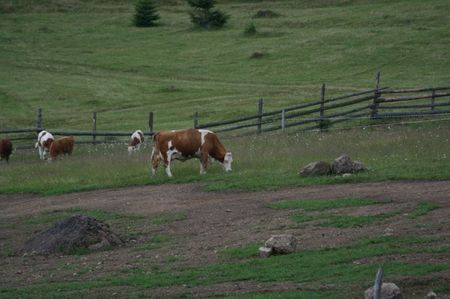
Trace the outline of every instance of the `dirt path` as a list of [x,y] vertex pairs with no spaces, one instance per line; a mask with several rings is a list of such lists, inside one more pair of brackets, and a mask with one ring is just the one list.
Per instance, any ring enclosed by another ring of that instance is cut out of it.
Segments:
[[[450,181],[400,181],[393,182],[361,183],[288,188],[272,191],[248,192],[229,191],[225,192],[204,192],[201,184],[185,184],[150,186],[84,192],[53,196],[42,196],[26,194],[0,195],[0,219],[5,219],[37,214],[42,212],[69,208],[98,209],[115,212],[140,214],[151,217],[166,213],[182,212],[187,215],[186,220],[173,222],[163,226],[158,234],[175,236],[180,243],[168,250],[154,250],[139,255],[139,259],[148,258],[154,260],[166,256],[183,256],[182,263],[191,264],[212,263],[218,260],[217,252],[227,247],[240,246],[247,244],[261,244],[273,234],[282,233],[293,233],[297,238],[302,249],[341,245],[353,241],[363,236],[388,234],[399,235],[407,234],[441,236],[445,243],[450,241],[450,227],[448,219],[450,212]],[[398,217],[393,217],[389,222],[349,229],[342,229],[312,225],[301,226],[293,225],[289,218],[293,210],[275,210],[268,207],[270,203],[287,199],[334,199],[344,197],[364,197],[386,202],[386,204],[343,209],[346,215],[363,215],[383,213],[391,211],[401,212]],[[109,252],[90,255],[93,265],[101,261],[104,272],[112,271],[125,265],[136,259],[136,253],[125,248]],[[432,201],[441,207],[425,216],[427,225],[419,228],[402,215],[413,212],[418,202]],[[41,271],[43,276],[56,266],[45,260],[46,264],[37,259],[30,271]],[[0,271],[0,282],[9,285],[16,285],[20,282]],[[11,257],[4,266],[22,268],[20,258]],[[177,293],[176,289],[160,290],[161,295]],[[225,287],[233,293],[233,288],[242,287],[237,284]],[[407,257],[426,261],[428,256]],[[284,285],[276,288],[293,288],[296,286]],[[213,296],[215,291],[205,292]],[[21,273],[28,272],[25,267]]]

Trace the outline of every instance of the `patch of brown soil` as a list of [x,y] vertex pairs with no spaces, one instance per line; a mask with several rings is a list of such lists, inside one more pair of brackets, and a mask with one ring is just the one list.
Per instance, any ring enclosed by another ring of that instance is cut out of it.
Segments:
[[[187,214],[187,219],[161,226],[157,234],[174,236],[177,242],[169,248],[137,252],[125,247],[110,251],[92,253],[87,256],[37,257],[6,256],[0,260],[0,286],[16,287],[39,282],[65,279],[85,281],[115,271],[137,268],[144,269],[167,263],[167,258],[175,258],[180,263],[192,265],[205,264],[220,261],[220,251],[226,248],[251,244],[263,244],[272,234],[293,233],[298,240],[299,250],[343,245],[364,236],[415,234],[437,236],[449,240],[450,233],[448,216],[450,212],[450,181],[405,181],[315,186],[282,189],[273,191],[253,192],[226,191],[222,192],[204,192],[201,184],[186,184],[151,186],[83,192],[54,196],[42,196],[26,194],[0,195],[0,218],[7,221],[48,211],[71,208],[98,209],[115,212],[134,213],[151,217],[166,213],[182,212]],[[399,215],[376,224],[350,229],[342,229],[309,225],[295,225],[288,217],[294,212],[290,210],[275,210],[268,207],[270,203],[288,199],[334,199],[342,197],[363,197],[389,202],[388,204],[342,209],[347,214],[375,214],[396,211]],[[197,295],[201,292],[206,295],[231,294],[259,290],[258,284],[251,282],[242,282],[235,284],[224,284],[223,290],[218,286],[187,290],[182,287],[156,290],[161,296],[165,294],[175,297],[179,294]],[[441,207],[415,221],[403,216],[413,211],[417,203],[426,200],[436,203]],[[264,285],[263,290],[278,290],[299,288],[295,283]],[[18,232],[3,228],[0,232],[0,240],[9,238]],[[17,240],[29,238],[18,234]]]

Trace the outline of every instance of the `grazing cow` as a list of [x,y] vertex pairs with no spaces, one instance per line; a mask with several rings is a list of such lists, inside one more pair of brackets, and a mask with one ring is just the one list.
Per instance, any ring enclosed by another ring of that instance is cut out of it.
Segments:
[[200,158],[200,174],[205,174],[209,157],[221,162],[226,172],[231,171],[232,156],[231,152],[227,152],[225,148],[220,141],[216,134],[208,130],[194,129],[185,129],[187,130],[167,131],[159,132],[154,135],[153,140],[154,144],[151,158],[152,162],[152,174],[155,175],[160,160],[163,160],[166,172],[169,177],[172,177],[170,166],[171,161],[175,159],[183,161],[193,158]]
[[46,154],[49,152],[50,148],[51,145],[54,140],[54,138],[52,134],[44,130],[38,134],[38,138],[34,148],[39,148],[39,155],[41,160],[43,160],[46,158]]
[[13,147],[11,141],[8,139],[0,139],[0,161],[4,159],[5,159],[8,164],[9,158],[10,154],[11,155]]
[[73,150],[74,142],[74,138],[71,136],[67,137],[62,137],[55,140],[51,143],[49,154],[50,152],[50,159],[52,160],[56,159],[58,155],[66,154],[71,155]]
[[130,154],[139,150],[139,149],[141,145],[144,141],[144,135],[142,131],[140,130],[136,130],[131,136],[128,145],[128,153]]

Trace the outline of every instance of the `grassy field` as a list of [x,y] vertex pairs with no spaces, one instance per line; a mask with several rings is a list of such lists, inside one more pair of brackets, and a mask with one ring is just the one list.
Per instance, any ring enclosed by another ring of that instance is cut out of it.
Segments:
[[[339,130],[322,133],[313,132],[290,135],[281,134],[225,139],[223,141],[228,149],[232,150],[234,158],[232,173],[225,173],[219,163],[212,163],[206,176],[199,175],[199,160],[192,160],[184,162],[174,161],[171,166],[174,177],[168,179],[161,165],[156,176],[150,176],[150,145],[145,146],[136,155],[128,156],[126,145],[77,146],[71,158],[50,162],[40,161],[36,151],[17,151],[11,158],[11,162],[2,166],[2,176],[0,176],[0,192],[35,192],[43,194],[52,194],[106,188],[168,183],[202,182],[207,190],[226,190],[230,189],[251,190],[265,190],[288,186],[300,186],[320,184],[392,180],[435,180],[450,179],[450,163],[448,148],[450,137],[450,125],[442,122],[440,126],[423,127],[401,126],[347,130]],[[330,162],[344,153],[366,165],[370,170],[350,177],[332,176],[310,177],[300,177],[297,172],[309,162],[321,160]]]
[[[198,110],[201,123],[256,113],[258,97],[263,97],[266,110],[319,99],[321,83],[327,83],[328,96],[372,88],[376,71],[382,71],[382,87],[423,87],[449,85],[450,5],[447,0],[406,0],[394,1],[344,0],[255,1],[219,0],[218,7],[232,16],[223,30],[205,31],[193,29],[187,13],[188,5],[182,0],[160,1],[161,24],[153,28],[134,28],[131,22],[135,1],[119,0],[6,0],[0,2],[0,128],[33,127],[36,109],[43,108],[43,126],[50,130],[71,129],[88,130],[92,127],[91,112],[98,111],[98,131],[119,131],[146,130],[148,111],[155,112],[155,130],[193,127],[192,114]],[[256,249],[263,244],[249,243],[247,238],[264,226],[266,219],[259,219],[245,232],[239,246],[227,247],[225,241],[215,248],[204,243],[201,251],[219,257],[210,263],[185,261],[190,252],[177,255],[191,236],[184,228],[195,220],[184,203],[177,203],[186,210],[149,216],[100,209],[88,210],[77,207],[0,219],[2,280],[9,282],[0,287],[0,298],[149,297],[149,292],[169,290],[186,297],[199,292],[233,298],[358,298],[371,283],[380,261],[384,259],[385,277],[403,282],[408,292],[433,290],[445,296],[450,293],[444,274],[449,271],[448,213],[441,219],[447,208],[444,202],[430,202],[425,198],[395,203],[367,198],[333,198],[312,201],[292,199],[259,209],[273,212],[271,219],[284,219],[289,223],[275,232],[283,233],[286,228],[294,230],[302,238],[304,229],[318,235],[326,231],[327,236],[354,236],[338,246],[307,248],[289,255],[260,259]],[[233,171],[225,174],[218,163],[212,165],[205,176],[199,175],[198,161],[175,162],[171,165],[174,178],[168,179],[161,168],[155,177],[150,176],[150,145],[148,141],[139,153],[129,156],[125,145],[76,146],[72,157],[49,163],[39,160],[36,150],[15,150],[9,165],[0,161],[0,193],[35,193],[47,195],[89,190],[158,184],[200,182],[206,190],[267,190],[290,186],[397,180],[450,180],[450,121],[444,119],[436,122],[420,122],[406,126],[378,126],[293,134],[280,133],[238,138],[219,137],[234,156]],[[59,257],[25,257],[18,253],[22,242],[56,221],[80,213],[105,221],[120,234],[131,239],[124,247],[100,252],[81,251]],[[370,171],[351,176],[299,177],[299,169],[314,160],[330,161],[344,153],[365,164]],[[221,224],[215,220],[197,227],[215,227],[220,235],[236,223]],[[354,214],[352,209],[385,206],[386,212]],[[221,287],[233,288],[237,283],[249,288],[249,293],[220,291]],[[274,18],[253,18],[258,11],[268,9],[280,15]],[[250,37],[243,32],[252,23],[258,32]],[[392,236],[381,234],[395,226]],[[259,292],[259,284],[273,291]]]
[[[152,28],[135,28],[130,24],[134,8],[133,1],[54,1],[11,1],[0,2],[0,127],[28,127],[33,125],[37,107],[43,108],[44,120],[43,125],[48,129],[91,129],[91,111],[98,111],[98,130],[124,130],[146,129],[148,111],[155,111],[155,130],[192,127],[192,113],[198,110],[201,122],[224,119],[256,112],[258,97],[264,97],[266,109],[273,109],[319,98],[321,83],[327,82],[329,96],[373,87],[375,72],[382,71],[382,85],[394,87],[418,87],[446,85],[450,82],[449,35],[448,29],[450,6],[446,0],[378,1],[218,1],[218,7],[232,16],[224,30],[204,31],[193,29],[186,12],[189,6],[183,1],[162,1],[159,9],[161,17],[160,26]],[[277,18],[254,18],[257,10],[269,9],[279,14]],[[250,37],[244,35],[245,28],[252,23],[256,26],[257,34]],[[263,54],[260,59],[250,59],[256,51]]]

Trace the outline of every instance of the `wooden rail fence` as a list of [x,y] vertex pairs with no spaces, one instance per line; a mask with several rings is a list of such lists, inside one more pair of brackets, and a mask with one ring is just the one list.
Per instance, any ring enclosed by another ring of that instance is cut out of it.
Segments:
[[[411,89],[395,89],[380,86],[380,73],[377,73],[374,89],[328,98],[326,96],[326,85],[322,84],[319,100],[271,111],[263,111],[263,98],[258,99],[257,114],[232,119],[206,123],[200,123],[199,112],[194,112],[194,128],[203,129],[210,129],[216,132],[225,132],[238,131],[238,135],[245,135],[293,128],[297,131],[302,131],[314,129],[326,129],[335,124],[359,120],[367,123],[374,120],[381,119],[439,115],[450,114],[450,87],[421,88]],[[76,142],[80,144],[123,143],[129,139],[117,139],[117,137],[129,137],[133,132],[97,132],[97,113],[93,111],[92,120],[92,131],[78,131],[72,130],[68,131],[50,130],[51,133],[57,136],[67,135],[80,136],[89,138],[79,138]],[[44,129],[42,121],[42,109],[37,110],[35,127],[22,129],[0,129],[0,134],[15,134],[10,138],[18,149],[32,147],[35,141],[38,132]],[[148,132],[144,135],[153,136],[153,112],[148,113]],[[106,137],[101,140],[97,137]]]
[[355,93],[330,98],[326,98],[326,85],[322,84],[320,100],[276,110],[263,112],[263,99],[258,100],[258,110],[256,114],[243,117],[220,121],[205,123],[200,123],[198,112],[194,112],[194,127],[201,129],[211,129],[217,132],[239,131],[244,134],[251,134],[279,130],[295,127],[300,131],[315,129],[325,129],[334,124],[351,121],[356,119],[368,121],[378,119],[409,117],[444,114],[450,114],[450,87],[423,88],[417,89],[394,89],[380,86],[380,73],[377,73],[375,88]]
[[[128,132],[101,132],[97,131],[97,112],[93,112],[92,119],[92,131],[60,130],[49,130],[54,136],[73,136],[90,137],[88,138],[75,139],[77,144],[94,144],[92,145],[107,143],[124,143],[128,142],[128,138],[116,139],[105,139],[108,137],[130,137],[135,130]],[[0,134],[4,135],[8,134],[12,134],[14,135],[8,138],[13,142],[16,149],[28,149],[33,147],[38,133],[45,129],[43,125],[42,109],[40,107],[37,111],[36,116],[35,127],[31,128],[9,129],[0,129]],[[144,135],[151,137],[154,134],[153,129],[153,112],[149,112],[148,117],[148,132],[144,132]],[[97,137],[105,137],[103,140],[98,139]]]

